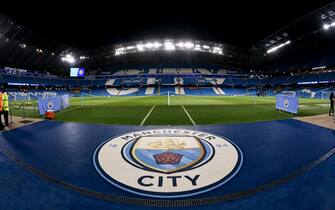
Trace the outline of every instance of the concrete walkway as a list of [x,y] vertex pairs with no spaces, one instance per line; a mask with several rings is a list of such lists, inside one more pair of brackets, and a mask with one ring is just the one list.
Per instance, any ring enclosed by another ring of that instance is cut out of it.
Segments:
[[294,119],[296,119],[305,122],[320,126],[326,128],[327,128],[335,130],[335,121],[334,117],[329,116],[328,114],[323,114],[325,115],[320,115],[304,117],[298,117]]
[[[12,116],[12,122],[10,122],[10,125],[8,126],[9,130],[11,130],[24,126],[32,124],[38,122],[42,121],[45,119],[33,118],[25,118],[16,116]],[[11,121],[11,120],[10,118],[9,121]]]

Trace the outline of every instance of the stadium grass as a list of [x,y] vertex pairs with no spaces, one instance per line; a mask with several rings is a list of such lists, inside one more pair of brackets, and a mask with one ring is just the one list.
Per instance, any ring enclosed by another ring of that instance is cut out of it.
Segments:
[[[197,125],[202,124],[226,124],[264,121],[288,119],[296,116],[294,115],[275,110],[275,98],[271,97],[227,96],[170,96],[170,106],[167,105],[168,101],[167,96],[160,96],[144,97],[137,96],[133,97],[108,97],[104,98],[100,97],[70,98],[71,107],[66,110],[56,114],[57,120],[91,123],[118,124],[140,125],[152,107],[156,106],[145,120],[144,125],[191,125],[192,123],[187,115],[181,105],[183,105],[193,120]],[[315,99],[299,99],[300,106],[298,116],[308,116],[328,113],[329,108],[327,100]],[[23,116],[24,113],[26,117],[39,117],[35,102],[34,104],[28,103],[25,107],[25,111],[23,114],[23,108],[17,109],[12,109],[13,115]]]

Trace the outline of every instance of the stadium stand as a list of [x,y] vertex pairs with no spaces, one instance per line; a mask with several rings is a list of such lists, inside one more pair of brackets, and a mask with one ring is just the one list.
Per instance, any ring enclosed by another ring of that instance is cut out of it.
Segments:
[[[334,83],[335,73],[332,69],[324,70],[322,72],[308,71],[301,73],[282,74],[270,76],[264,76],[254,75],[251,77],[248,75],[232,73],[227,70],[219,70],[214,74],[206,69],[193,69],[198,72],[195,76],[192,69],[165,68],[161,72],[151,68],[149,71],[139,70],[122,70],[117,72],[107,79],[96,78],[84,79],[71,79],[64,77],[57,77],[50,75],[45,75],[37,77],[29,75],[28,70],[23,74],[12,73],[4,70],[0,70],[1,81],[8,84],[11,89],[25,87],[29,90],[36,88],[42,88],[49,87],[53,88],[58,87],[68,88],[79,87],[79,88],[88,87],[93,90],[91,95],[107,95],[105,94],[100,94],[100,88],[106,87],[106,92],[112,96],[119,95],[117,96],[135,95],[150,95],[158,92],[170,91],[177,94],[204,95],[243,95],[248,94],[248,88],[254,88],[256,93],[265,93],[262,95],[272,96],[276,93],[280,93],[280,91],[275,91],[276,87],[285,86],[285,90],[289,89],[300,93],[298,97],[323,98],[326,96],[321,93],[333,88],[327,86],[328,83]],[[147,77],[144,72],[148,72],[153,77]],[[174,88],[165,87],[167,86],[178,86]],[[181,74],[177,78],[175,74]],[[213,75],[213,77],[208,77],[208,75]],[[221,77],[215,77],[216,74]]]

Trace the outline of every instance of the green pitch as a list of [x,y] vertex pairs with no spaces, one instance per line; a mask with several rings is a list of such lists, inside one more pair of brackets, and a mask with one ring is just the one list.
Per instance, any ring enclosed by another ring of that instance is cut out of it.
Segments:
[[[71,98],[70,102],[71,106],[66,110],[56,114],[57,120],[91,123],[118,124],[141,125],[175,125],[226,124],[275,120],[292,118],[294,115],[275,110],[275,98],[267,97],[257,97],[241,96],[237,97],[221,96],[170,96],[170,99],[166,96],[145,96],[143,97],[138,96],[134,97],[111,97],[105,98],[95,97]],[[328,100],[310,99],[299,99],[300,108],[298,116],[308,116],[328,113]],[[13,115],[24,115],[28,117],[39,117],[36,105],[27,103],[24,108],[24,113],[22,105],[19,109],[12,109]]]

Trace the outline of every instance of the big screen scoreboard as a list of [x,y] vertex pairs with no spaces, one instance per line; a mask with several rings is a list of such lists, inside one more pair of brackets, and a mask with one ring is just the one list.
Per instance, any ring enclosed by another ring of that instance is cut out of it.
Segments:
[[70,77],[85,77],[85,68],[77,68],[74,67],[70,68]]

